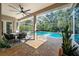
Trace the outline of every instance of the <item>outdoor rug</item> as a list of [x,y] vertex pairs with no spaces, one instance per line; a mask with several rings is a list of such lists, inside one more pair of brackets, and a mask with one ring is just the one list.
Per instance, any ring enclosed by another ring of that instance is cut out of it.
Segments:
[[39,38],[35,40],[30,40],[26,42],[25,43],[32,47],[36,49],[46,42],[47,40],[43,38]]

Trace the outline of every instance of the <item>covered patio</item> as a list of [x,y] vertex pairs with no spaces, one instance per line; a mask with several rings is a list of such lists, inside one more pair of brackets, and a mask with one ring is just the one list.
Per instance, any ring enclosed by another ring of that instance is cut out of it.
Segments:
[[32,30],[33,34],[32,37],[32,41],[31,38],[28,38],[30,39],[24,42],[23,40],[22,43],[14,44],[13,43],[13,47],[5,49],[0,49],[0,55],[11,56],[56,56],[60,55],[59,52],[59,50],[62,44],[62,40],[57,38],[57,39],[47,37],[43,37],[37,36],[35,32],[37,31],[37,26],[36,28],[37,24],[36,26],[37,20],[37,16],[51,11],[51,10],[56,11],[54,10],[59,10],[64,8],[68,8],[72,7],[73,4],[63,3],[28,3],[30,4],[26,3],[22,3],[20,4],[24,7],[25,11],[27,9],[31,9],[30,14],[28,15],[24,15],[24,16],[21,14],[17,14],[16,12],[12,12],[11,13],[12,9],[11,7],[13,6],[8,7],[10,6],[8,5],[12,5],[19,9],[18,4],[16,3],[14,4],[10,3],[4,4],[6,3],[4,3],[0,4],[0,6],[1,14],[0,12],[1,16],[0,21],[0,36],[1,36],[5,33],[9,32],[7,29],[9,28],[5,25],[7,25],[7,22],[11,22],[11,27],[10,25],[11,29],[10,28],[12,34],[13,33],[18,33],[16,32],[20,29],[17,27],[21,25],[19,24],[23,24],[19,22],[23,21],[28,18],[32,17],[32,22],[33,20],[32,25]]

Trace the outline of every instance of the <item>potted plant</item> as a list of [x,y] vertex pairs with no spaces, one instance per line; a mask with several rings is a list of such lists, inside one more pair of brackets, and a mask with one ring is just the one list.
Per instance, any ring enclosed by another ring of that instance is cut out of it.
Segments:
[[0,47],[3,51],[5,48],[10,48],[11,47],[10,44],[9,44],[7,39],[3,36],[4,37],[0,38]]
[[63,41],[61,49],[58,51],[60,51],[59,54],[63,55],[66,56],[64,55],[70,56],[74,56],[76,51],[78,47],[76,45],[72,45],[72,39],[70,39],[71,35],[69,28],[69,25],[66,25],[66,26],[62,32],[62,37],[63,35],[62,41]]

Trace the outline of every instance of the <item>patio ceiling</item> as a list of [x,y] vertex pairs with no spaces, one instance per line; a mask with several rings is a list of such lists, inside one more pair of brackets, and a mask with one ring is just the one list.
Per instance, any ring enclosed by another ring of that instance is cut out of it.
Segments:
[[[15,10],[7,5],[11,5],[17,8],[19,8],[17,3],[2,3],[2,13],[3,15],[7,15],[12,17],[16,17],[14,18],[19,19],[23,17],[22,14],[18,14],[17,16],[16,12],[12,12],[9,10]],[[24,8],[24,10],[31,9],[30,13],[33,13],[37,11],[47,7],[53,4],[54,3],[21,3],[21,4]]]
[[56,10],[64,8],[71,8],[72,6],[71,2],[70,4],[66,3],[55,3],[49,6],[44,8],[32,13],[29,15],[23,17],[17,20],[21,20],[27,18],[27,17],[36,16],[39,14],[43,13],[47,11],[47,12],[51,10]]

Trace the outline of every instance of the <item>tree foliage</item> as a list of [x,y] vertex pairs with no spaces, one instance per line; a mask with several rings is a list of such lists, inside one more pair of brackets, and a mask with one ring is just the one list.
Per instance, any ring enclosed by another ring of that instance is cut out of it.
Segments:
[[75,7],[74,9],[75,13],[74,15],[75,17],[75,31],[78,35],[79,33],[79,7]]
[[51,12],[44,15],[38,17],[37,20],[37,30],[42,31],[55,31],[55,32],[63,30],[65,28],[66,24],[69,24],[70,30],[72,30],[72,9],[61,9],[63,10],[51,11]]
[[24,31],[32,31],[33,30],[32,21],[31,20],[27,20],[23,22],[22,23],[19,27],[19,29],[21,32]]

